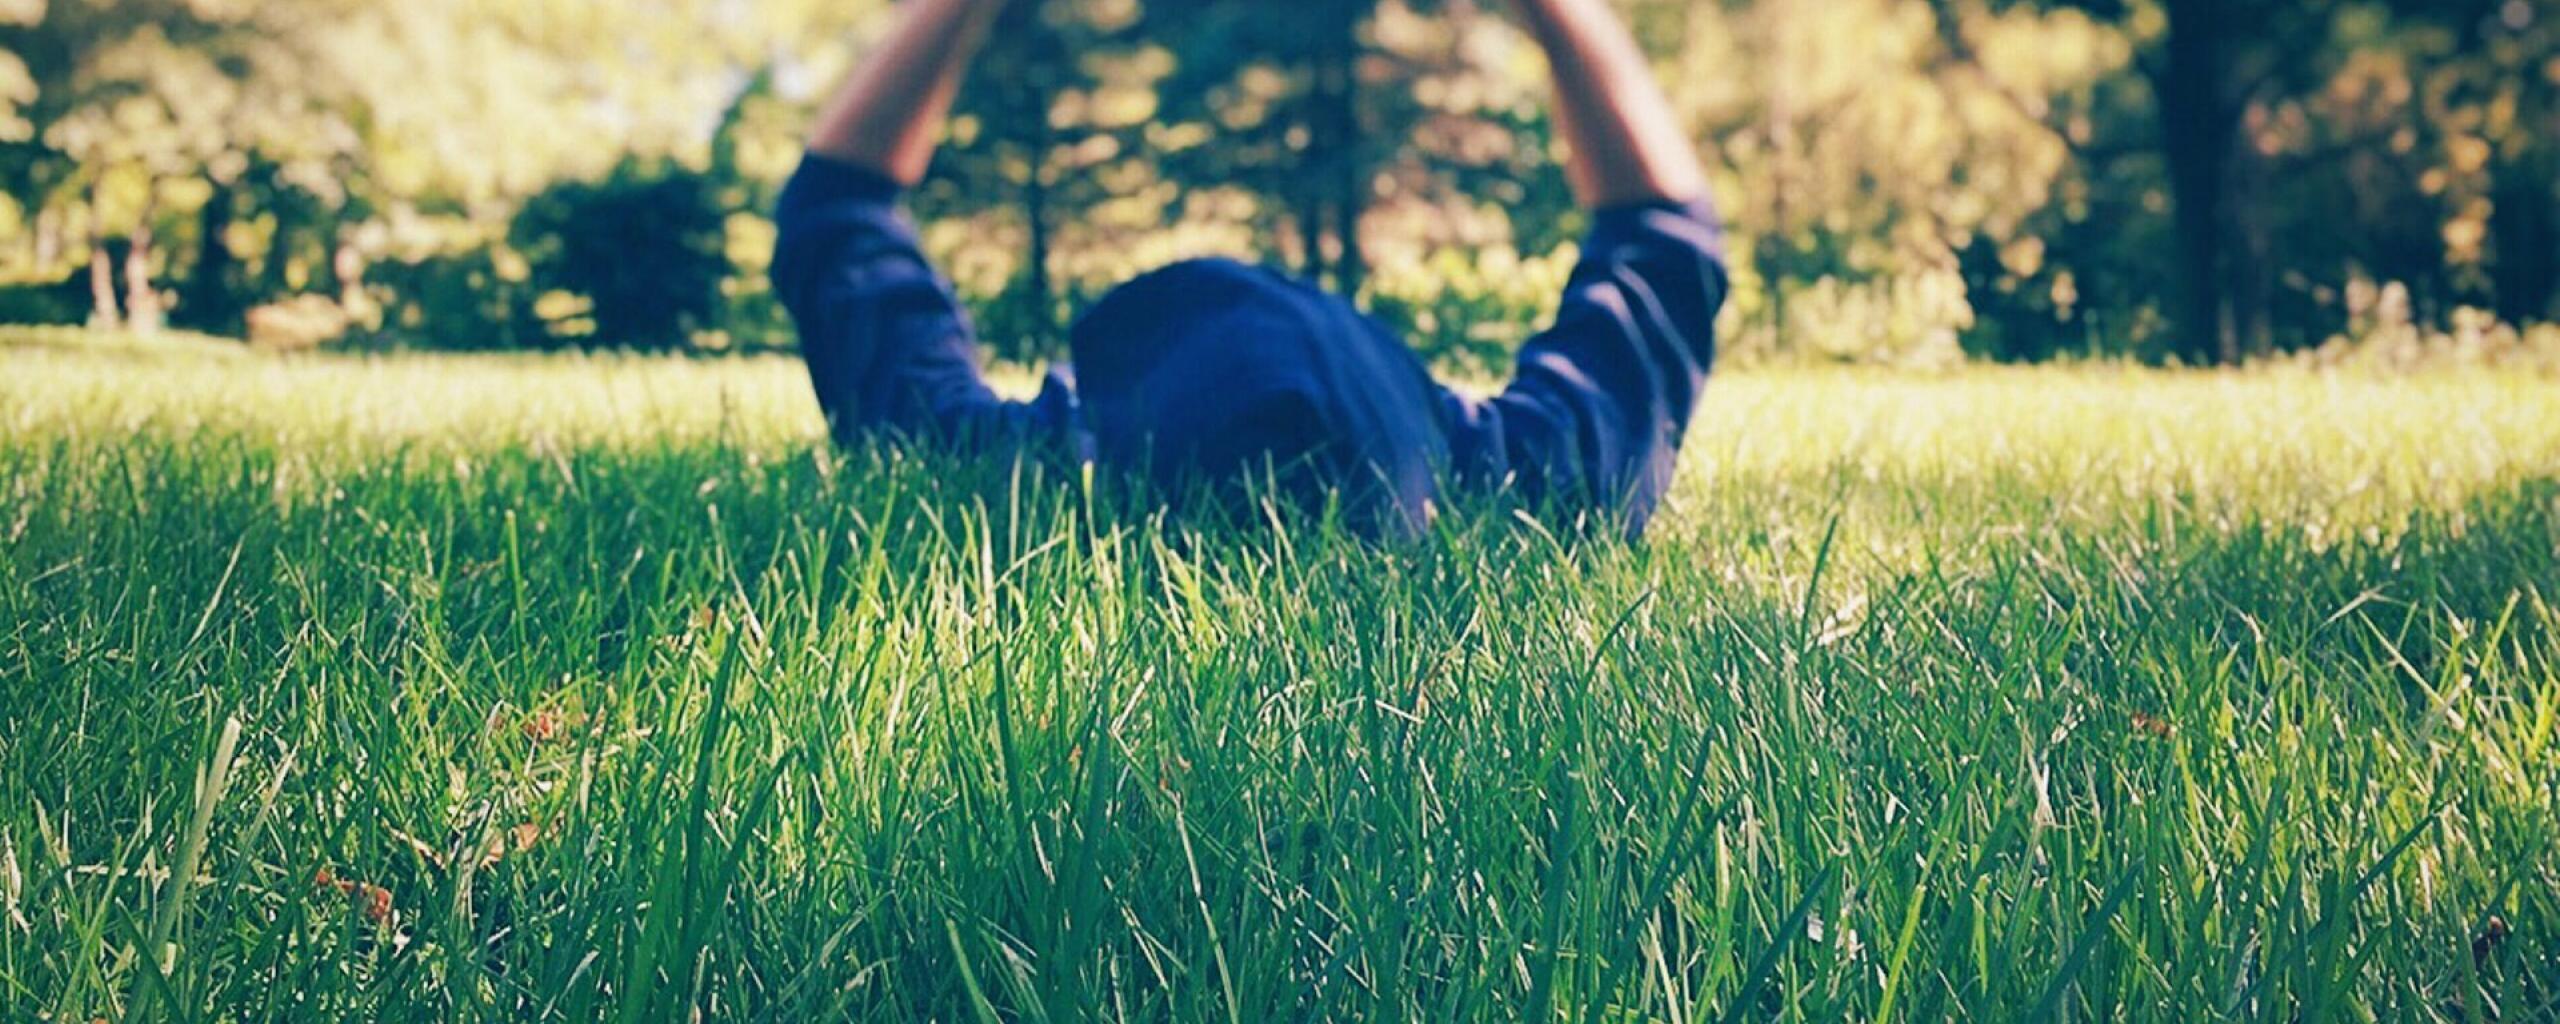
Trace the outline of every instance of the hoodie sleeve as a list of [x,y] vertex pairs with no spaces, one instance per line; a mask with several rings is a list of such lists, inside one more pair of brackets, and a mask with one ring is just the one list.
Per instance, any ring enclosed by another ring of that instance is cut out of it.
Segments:
[[1598,506],[1620,512],[1630,535],[1640,534],[1672,480],[1678,450],[1715,355],[1714,322],[1727,290],[1721,227],[1709,202],[1650,203],[1599,210],[1553,324],[1522,347],[1511,385],[1491,400],[1473,401],[1453,395],[1443,399],[1454,467],[1461,477],[1507,483],[1528,499]]
[[930,436],[1015,439],[1064,429],[1072,412],[1072,394],[1056,376],[1032,403],[1002,401],[987,387],[977,366],[974,331],[949,282],[925,259],[912,224],[899,209],[902,188],[869,169],[813,156],[806,159],[784,190],[776,215],[777,239],[771,278],[778,297],[794,319],[820,404],[836,437],[845,443],[878,431]]

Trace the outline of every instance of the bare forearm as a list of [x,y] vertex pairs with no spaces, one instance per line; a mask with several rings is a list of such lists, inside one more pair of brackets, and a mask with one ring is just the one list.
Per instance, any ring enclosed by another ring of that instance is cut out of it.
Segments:
[[1514,9],[1548,56],[1556,92],[1555,122],[1571,151],[1568,178],[1587,207],[1658,200],[1687,201],[1706,194],[1704,174],[1691,143],[1683,133],[1636,40],[1604,0],[1513,0]]
[[823,112],[809,146],[811,153],[878,171],[898,183],[912,185],[925,174],[963,74],[1007,0],[908,0],[901,22]]

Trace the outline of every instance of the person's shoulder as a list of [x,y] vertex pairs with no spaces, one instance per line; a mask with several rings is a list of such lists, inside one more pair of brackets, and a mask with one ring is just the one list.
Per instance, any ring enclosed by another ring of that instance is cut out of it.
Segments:
[[1593,225],[1585,250],[1603,255],[1630,246],[1641,248],[1666,248],[1701,255],[1720,265],[1725,260],[1727,245],[1722,220],[1710,198],[1703,196],[1687,200],[1653,200],[1613,205],[1593,211]]
[[781,216],[787,218],[795,213],[850,205],[885,208],[894,204],[905,191],[904,187],[878,170],[814,153],[805,156],[784,188],[780,202]]

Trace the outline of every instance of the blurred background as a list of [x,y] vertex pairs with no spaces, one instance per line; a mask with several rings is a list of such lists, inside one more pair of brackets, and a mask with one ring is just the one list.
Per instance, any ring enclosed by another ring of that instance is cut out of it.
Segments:
[[[2560,13],[2554,0],[1624,0],[1712,171],[1730,225],[1736,284],[1725,340],[1735,356],[1910,365],[2100,356],[2211,365],[2305,351],[2393,359],[2560,348]],[[0,322],[197,331],[273,348],[783,350],[793,338],[765,283],[771,207],[812,107],[885,28],[886,0],[0,0]],[[1020,0],[969,84],[934,177],[914,198],[928,237],[1002,356],[1035,359],[1056,349],[1075,310],[1121,278],[1173,258],[1214,252],[1270,261],[1353,293],[1447,367],[1496,369],[1550,306],[1582,226],[1552,155],[1541,58],[1487,0]]]

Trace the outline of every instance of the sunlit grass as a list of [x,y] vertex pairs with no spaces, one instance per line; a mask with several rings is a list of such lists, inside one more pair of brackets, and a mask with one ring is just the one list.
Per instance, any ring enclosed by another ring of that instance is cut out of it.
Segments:
[[2271,370],[2215,377],[2086,367],[1905,376],[1777,371],[1718,380],[1689,447],[1690,465],[1649,542],[1632,547],[1463,501],[1419,544],[1366,544],[1298,514],[1161,516],[1114,479],[884,451],[829,453],[797,363],[557,357],[221,359],[49,344],[0,352],[0,1019],[756,1019],[2275,1019],[2538,1019],[2560,1004],[2560,387],[2474,371],[2395,378]]

